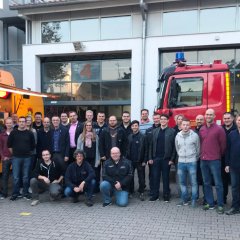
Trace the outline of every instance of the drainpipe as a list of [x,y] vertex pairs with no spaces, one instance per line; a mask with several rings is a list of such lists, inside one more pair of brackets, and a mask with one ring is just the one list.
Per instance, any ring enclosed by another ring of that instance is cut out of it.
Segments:
[[144,96],[145,90],[145,58],[146,46],[146,42],[147,24],[147,9],[148,11],[147,4],[143,1],[145,0],[140,0],[140,5],[142,20],[142,55],[141,72],[141,109],[143,109],[145,104],[144,100],[145,94]]

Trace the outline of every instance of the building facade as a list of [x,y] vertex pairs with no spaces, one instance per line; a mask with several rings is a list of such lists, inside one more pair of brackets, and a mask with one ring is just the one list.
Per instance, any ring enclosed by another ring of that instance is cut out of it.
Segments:
[[234,0],[168,0],[99,0],[93,1],[75,0],[11,0],[10,9],[17,10],[25,17],[26,35],[27,42],[23,47],[23,87],[38,91],[55,93],[59,98],[53,101],[50,99],[46,101],[46,113],[56,111],[60,112],[69,109],[82,110],[91,109],[95,111],[104,110],[107,114],[115,114],[119,116],[123,110],[131,110],[132,119],[139,119],[141,108],[148,108],[152,113],[157,105],[157,95],[156,90],[161,69],[175,61],[175,51],[184,51],[186,59],[191,62],[202,62],[209,63],[216,59],[220,59],[224,62],[229,64],[234,72],[240,61],[240,0]]

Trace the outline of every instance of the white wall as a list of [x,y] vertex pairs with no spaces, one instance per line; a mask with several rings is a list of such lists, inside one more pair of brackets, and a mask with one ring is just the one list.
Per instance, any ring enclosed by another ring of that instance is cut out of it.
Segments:
[[3,60],[3,25],[1,20],[0,23],[0,60]]

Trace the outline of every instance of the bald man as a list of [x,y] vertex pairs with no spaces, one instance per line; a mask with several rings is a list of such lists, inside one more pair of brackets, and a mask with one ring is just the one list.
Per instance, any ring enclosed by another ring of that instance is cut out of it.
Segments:
[[114,196],[115,194],[116,204],[119,206],[125,207],[128,203],[128,193],[131,183],[133,176],[133,172],[131,162],[125,158],[121,157],[120,149],[117,147],[113,147],[110,152],[110,158],[104,162],[103,169],[103,173],[102,175],[103,181],[100,185],[100,190],[102,194],[103,198],[103,207],[106,207],[112,204],[112,200],[111,196],[113,192]]
[[201,163],[200,162],[203,179],[204,187],[204,195],[206,199],[206,203],[203,207],[203,211],[204,210],[214,209],[214,202],[212,186],[212,175],[214,180],[217,194],[217,214],[223,214],[224,212],[223,204],[224,206],[223,197],[223,186],[221,176],[221,157],[225,154],[226,144],[226,136],[224,131],[222,127],[218,125],[214,122],[215,115],[215,111],[212,109],[208,109],[205,114],[205,118],[206,124],[202,126],[199,132],[201,147],[201,151],[200,155]]

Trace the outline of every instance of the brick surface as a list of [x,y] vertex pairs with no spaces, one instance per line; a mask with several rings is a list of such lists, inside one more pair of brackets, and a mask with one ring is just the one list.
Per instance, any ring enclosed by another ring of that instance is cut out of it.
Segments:
[[[165,203],[162,201],[150,202],[146,199],[143,203],[136,197],[130,200],[129,206],[125,208],[121,208],[114,205],[104,208],[102,206],[100,194],[96,196],[94,206],[90,208],[83,203],[84,199],[79,203],[71,203],[66,198],[58,202],[49,202],[45,195],[41,195],[40,204],[34,207],[30,206],[31,201],[22,199],[12,202],[8,199],[0,200],[0,239],[18,240],[39,239],[45,240],[49,239],[54,240],[77,240],[81,239],[100,240],[116,239],[127,240],[135,239],[154,240],[158,239],[167,240],[178,240],[229,239],[240,239],[240,230],[239,226],[240,218],[240,214],[232,216],[222,215],[218,215],[215,210],[203,211],[199,205],[195,210],[188,206],[178,207],[176,205],[179,200],[174,192],[170,203]],[[22,212],[31,213],[29,216],[20,216]],[[177,186],[171,186],[175,189]]]

